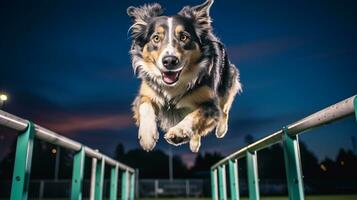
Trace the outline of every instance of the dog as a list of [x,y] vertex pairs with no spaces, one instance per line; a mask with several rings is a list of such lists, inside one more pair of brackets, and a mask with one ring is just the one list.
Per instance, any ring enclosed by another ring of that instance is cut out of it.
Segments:
[[198,152],[201,144],[201,137],[205,136],[215,128],[216,138],[222,138],[227,133],[229,112],[233,101],[237,93],[241,91],[240,75],[238,69],[229,61],[225,47],[212,32],[211,18],[209,12],[214,0],[208,0],[202,4],[195,6],[186,6],[174,16],[164,16],[162,6],[156,3],[136,7],[128,7],[127,14],[131,17],[133,24],[129,29],[132,41],[130,52],[134,72],[141,81],[139,92],[132,105],[136,125],[139,127],[138,134],[139,143],[144,150],[150,151],[154,148],[159,137],[158,126],[167,133],[163,136],[167,142],[176,146],[188,142],[191,152]]

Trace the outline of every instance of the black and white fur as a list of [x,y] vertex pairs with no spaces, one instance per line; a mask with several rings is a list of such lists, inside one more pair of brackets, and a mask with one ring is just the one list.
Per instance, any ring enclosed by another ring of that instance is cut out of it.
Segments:
[[[211,19],[209,12],[214,0],[209,0],[198,6],[186,6],[174,16],[163,16],[163,10],[159,4],[152,4],[139,7],[129,7],[127,11],[134,24],[130,27],[132,43],[130,52],[134,71],[142,81],[139,93],[133,104],[134,119],[139,127],[139,141],[144,150],[149,151],[153,149],[159,137],[158,126],[166,132],[165,138],[169,143],[177,145],[189,142],[191,151],[195,152],[199,150],[201,137],[206,135],[215,128],[217,137],[222,138],[227,131],[228,115],[235,96],[241,89],[238,70],[229,60],[224,46],[212,31]],[[169,69],[162,64],[162,60],[169,55],[178,58],[178,65]],[[183,43],[184,36],[180,36],[181,32],[187,34],[189,39]],[[162,35],[157,36],[158,32]]]

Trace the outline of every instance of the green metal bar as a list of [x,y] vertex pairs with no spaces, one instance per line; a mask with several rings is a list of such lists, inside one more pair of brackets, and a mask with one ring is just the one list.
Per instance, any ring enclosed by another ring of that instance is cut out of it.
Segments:
[[17,140],[16,152],[12,183],[10,200],[28,200],[28,189],[30,177],[32,158],[33,148],[33,144],[35,135],[35,131],[34,126],[32,122],[28,122],[28,125],[25,131],[19,133]]
[[218,195],[217,180],[217,169],[212,169],[211,172],[211,188],[212,196],[212,200],[218,200]]
[[128,200],[128,178],[129,172],[127,171],[122,171],[122,183],[121,196],[121,200]]
[[238,173],[237,169],[238,165],[238,160],[229,160],[229,176],[230,180],[231,196],[231,200],[239,200],[239,190]]
[[129,200],[134,200],[135,198],[135,173],[132,173],[130,176],[130,191]]
[[72,200],[81,200],[82,198],[82,188],[84,172],[85,158],[85,148],[83,147],[82,146],[81,150],[75,153],[74,160],[73,168],[72,179],[71,199]]
[[258,173],[257,160],[257,156],[256,151],[252,152],[248,151],[246,152],[247,166],[248,179],[249,193],[249,199],[252,200],[259,200],[260,198],[259,190]]
[[357,120],[357,96],[355,96],[355,99],[354,97],[353,103],[355,110],[356,122]]
[[304,192],[302,174],[302,170],[300,156],[298,137],[298,135],[292,136],[289,135],[286,127],[284,127],[283,130],[284,131],[283,138],[283,144],[284,154],[285,166],[287,178],[289,198],[291,200],[304,200]]
[[105,163],[105,159],[103,156],[102,159],[97,161],[96,170],[95,187],[95,200],[102,200],[103,196],[103,183],[104,177]]
[[219,182],[218,180],[219,186],[219,200],[227,200],[226,187],[227,189],[226,184],[226,178],[225,165],[222,165],[218,167],[218,176]]
[[116,200],[117,198],[118,179],[118,165],[114,165],[116,166],[112,166],[111,170],[110,187],[110,200]]
[[136,168],[135,171],[135,198],[139,199],[140,198],[139,195],[139,169]]

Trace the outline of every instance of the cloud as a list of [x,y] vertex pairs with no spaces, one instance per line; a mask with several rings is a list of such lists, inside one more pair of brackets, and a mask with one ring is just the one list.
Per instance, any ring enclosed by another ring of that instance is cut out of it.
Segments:
[[63,115],[63,113],[60,118],[47,120],[45,119],[40,123],[45,127],[58,132],[66,134],[67,133],[74,133],[82,131],[101,130],[114,130],[123,129],[131,126],[134,124],[131,115],[127,114],[101,114],[87,115],[77,114],[73,115],[67,114]]
[[234,46],[228,46],[228,51],[229,55],[231,55],[235,58],[237,58],[239,62],[246,61],[256,60],[258,58],[266,57],[279,54],[287,51],[287,50],[296,48],[304,44],[303,40],[293,37],[283,37],[281,38],[270,38],[262,40],[257,40],[243,44],[238,45]]

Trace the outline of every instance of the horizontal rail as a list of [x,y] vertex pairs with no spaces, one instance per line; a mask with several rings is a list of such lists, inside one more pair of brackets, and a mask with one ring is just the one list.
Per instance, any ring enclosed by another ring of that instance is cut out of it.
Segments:
[[289,135],[296,135],[309,130],[312,129],[316,128],[320,126],[328,124],[332,122],[349,116],[354,114],[354,101],[356,97],[357,99],[357,95],[355,95],[351,97],[317,112],[292,124],[287,126],[287,129],[289,133]]
[[[89,147],[85,146],[80,143],[60,135],[52,131],[42,127],[38,125],[35,125],[35,136],[39,139],[58,146],[71,150],[75,151],[79,151],[83,146],[85,149],[85,154],[89,157],[95,158],[100,160],[104,158],[106,163],[110,165],[114,166],[118,165],[119,169],[126,170],[132,173],[136,172],[134,169],[111,158],[102,154],[96,150],[94,150]],[[2,125],[17,131],[24,131],[27,127],[29,121],[18,117],[2,110],[0,110],[0,125]]]
[[[304,132],[330,123],[337,120],[353,115],[354,111],[354,102],[357,97],[357,94],[351,97],[335,104],[317,112],[310,115],[298,121],[287,126],[286,129],[289,135],[296,135]],[[211,167],[212,170],[223,164],[227,164],[229,160],[238,159],[245,156],[247,151],[257,151],[277,143],[281,141],[283,134],[283,130],[281,129],[276,132],[261,139],[231,154],[218,162]]]

